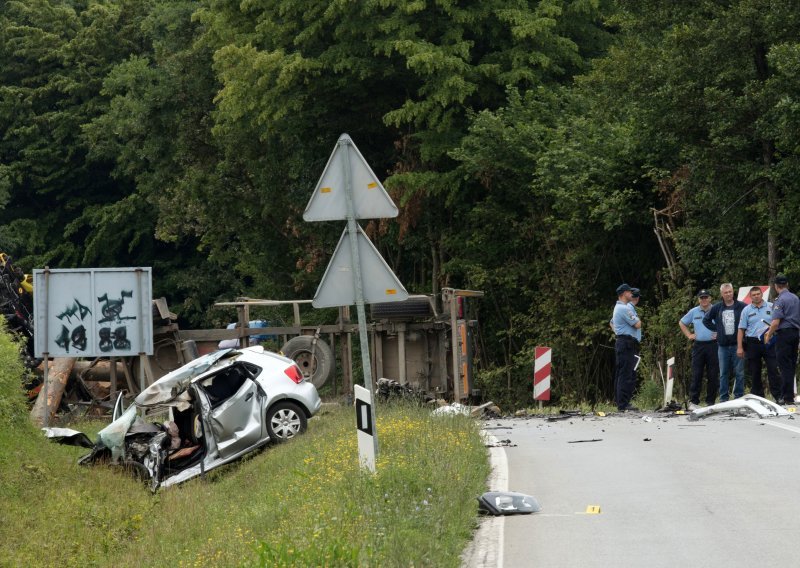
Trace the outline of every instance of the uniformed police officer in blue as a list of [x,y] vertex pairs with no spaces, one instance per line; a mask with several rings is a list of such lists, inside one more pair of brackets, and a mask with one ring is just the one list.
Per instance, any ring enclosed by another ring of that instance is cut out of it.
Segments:
[[764,301],[762,291],[760,287],[755,286],[750,289],[749,295],[752,302],[742,310],[739,324],[737,356],[745,359],[748,373],[752,384],[750,393],[763,397],[764,391],[762,376],[762,359],[766,364],[769,389],[776,402],[783,398],[782,386],[778,369],[774,345],[764,343],[765,332],[769,329],[772,319],[772,303]]
[[690,403],[689,410],[698,408],[704,372],[707,378],[706,393],[706,402],[709,406],[715,404],[719,388],[719,360],[717,350],[716,332],[711,331],[703,324],[703,320],[711,308],[711,296],[708,290],[703,289],[698,292],[698,305],[689,310],[679,321],[679,326],[683,334],[692,342],[692,377],[689,390]]
[[782,274],[778,274],[773,281],[777,296],[773,304],[773,317],[770,327],[765,336],[765,342],[769,342],[774,334],[776,338],[775,343],[776,356],[782,384],[782,397],[776,401],[780,404],[793,404],[795,395],[794,390],[794,382],[797,360],[798,345],[800,337],[800,299],[788,289],[788,278]]
[[630,403],[635,386],[635,357],[638,344],[637,337],[641,337],[641,330],[642,324],[635,311],[628,305],[632,299],[632,288],[627,284],[623,283],[617,289],[618,300],[614,308],[612,319],[616,341],[615,347],[616,361],[615,386],[616,403],[619,411],[637,410]]

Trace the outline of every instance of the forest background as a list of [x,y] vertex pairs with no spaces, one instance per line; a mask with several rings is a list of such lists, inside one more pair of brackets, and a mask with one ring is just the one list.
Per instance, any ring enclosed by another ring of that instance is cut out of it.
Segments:
[[533,346],[553,347],[554,395],[561,402],[598,401],[612,398],[613,342],[608,325],[618,283],[625,281],[643,289],[644,361],[640,374],[650,378],[667,356],[678,356],[679,378],[686,375],[689,347],[676,326],[701,286],[764,284],[779,270],[800,286],[800,190],[800,12],[791,0],[700,0],[665,2],[646,0],[358,0],[5,0],[0,9],[0,245],[22,269],[152,265],[155,296],[165,296],[185,327],[222,327],[214,302],[240,296],[278,299],[311,298],[342,230],[341,223],[303,223],[301,214],[339,134],[348,132],[401,209],[398,219],[369,221],[364,228],[410,293],[437,293],[443,285],[482,290],[479,386],[488,397],[519,403],[530,400]]

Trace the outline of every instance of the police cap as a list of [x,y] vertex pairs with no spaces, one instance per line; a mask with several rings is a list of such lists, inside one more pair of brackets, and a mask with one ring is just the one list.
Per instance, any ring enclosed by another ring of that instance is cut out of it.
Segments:
[[616,292],[618,296],[627,291],[632,291],[632,289],[627,283],[623,283],[617,287]]

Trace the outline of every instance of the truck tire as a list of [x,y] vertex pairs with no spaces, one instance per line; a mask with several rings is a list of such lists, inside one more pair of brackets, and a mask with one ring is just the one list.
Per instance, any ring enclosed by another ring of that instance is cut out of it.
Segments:
[[321,388],[332,375],[334,370],[334,356],[330,347],[322,339],[317,339],[316,345],[312,346],[313,336],[302,335],[293,338],[286,342],[281,349],[281,353],[286,357],[295,361],[304,375],[317,389]]

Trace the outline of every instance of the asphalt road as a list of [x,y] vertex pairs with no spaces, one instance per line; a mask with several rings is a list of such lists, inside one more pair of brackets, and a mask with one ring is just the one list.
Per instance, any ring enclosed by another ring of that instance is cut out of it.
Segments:
[[490,489],[515,491],[535,496],[543,511],[530,515],[485,518],[473,544],[464,557],[464,566],[523,567],[661,567],[780,566],[794,561],[800,532],[798,480],[800,476],[800,416],[764,419],[714,416],[691,422],[685,416],[629,415],[576,417],[552,423],[539,418],[495,420],[486,423],[487,432],[499,440],[507,440],[515,446],[491,449],[495,470]]

